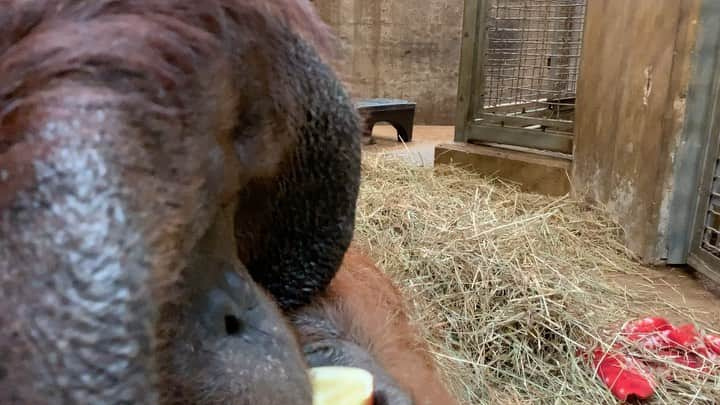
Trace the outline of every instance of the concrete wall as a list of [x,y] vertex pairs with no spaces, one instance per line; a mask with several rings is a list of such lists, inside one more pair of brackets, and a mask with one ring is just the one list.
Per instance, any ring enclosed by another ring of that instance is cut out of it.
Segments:
[[321,16],[335,31],[342,43],[337,67],[355,98],[383,97],[408,99],[417,103],[416,124],[454,124],[462,22],[463,0],[313,0]]

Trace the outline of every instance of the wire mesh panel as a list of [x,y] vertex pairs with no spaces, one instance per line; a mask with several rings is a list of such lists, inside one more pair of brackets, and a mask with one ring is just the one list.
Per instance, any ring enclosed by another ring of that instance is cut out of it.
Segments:
[[491,0],[487,23],[487,44],[484,61],[484,111],[509,116],[524,116],[572,120],[582,41],[585,6],[585,0]]
[[458,102],[458,114],[456,140],[511,145],[571,153],[576,89],[581,56],[586,0],[466,0]]
[[720,258],[720,159],[715,161],[715,169],[713,173],[710,186],[709,201],[703,225],[703,236],[701,240],[700,248],[717,257]]
[[692,245],[688,259],[689,264],[716,282],[720,284],[720,138],[716,134],[711,141],[710,148],[716,151],[705,164],[705,169],[700,184],[701,192],[698,199],[698,209]]

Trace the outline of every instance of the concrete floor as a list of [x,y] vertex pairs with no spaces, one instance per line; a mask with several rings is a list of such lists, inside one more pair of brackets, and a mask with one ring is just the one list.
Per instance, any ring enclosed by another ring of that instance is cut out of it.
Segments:
[[406,144],[398,141],[395,129],[391,126],[387,125],[375,125],[373,133],[373,137],[376,143],[372,145],[364,146],[363,152],[371,154],[380,153],[384,153],[393,156],[400,156],[415,164],[426,166],[432,166],[434,158],[434,149],[437,144],[452,142],[454,137],[454,126],[415,126],[413,130],[413,138],[412,142]]

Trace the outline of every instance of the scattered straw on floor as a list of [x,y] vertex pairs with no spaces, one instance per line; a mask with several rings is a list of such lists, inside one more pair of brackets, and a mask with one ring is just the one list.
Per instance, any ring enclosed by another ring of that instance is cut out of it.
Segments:
[[[596,210],[567,198],[556,199],[520,193],[513,186],[448,167],[428,169],[370,156],[365,162],[357,225],[357,238],[371,253],[381,267],[395,278],[414,307],[416,317],[455,392],[468,404],[541,403],[596,404],[616,402],[605,387],[599,383],[591,368],[576,356],[577,351],[611,341],[623,322],[638,314],[634,308],[640,305],[677,309],[652,292],[631,292],[612,285],[605,276],[649,270],[632,263],[620,241],[622,230]],[[690,370],[674,367],[678,382],[663,384],[653,403],[715,403],[720,396],[720,378],[699,375]]]

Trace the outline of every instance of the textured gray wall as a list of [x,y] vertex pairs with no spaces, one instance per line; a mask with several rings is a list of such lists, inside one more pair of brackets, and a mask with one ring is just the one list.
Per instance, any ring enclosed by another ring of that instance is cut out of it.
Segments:
[[350,87],[355,98],[381,97],[404,98],[417,103],[416,124],[453,125],[456,100],[462,21],[463,0],[313,0],[320,14],[333,29],[341,41],[341,49],[337,66],[343,79]]

